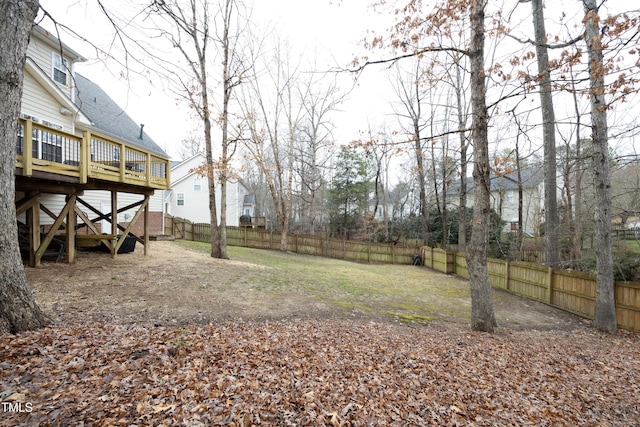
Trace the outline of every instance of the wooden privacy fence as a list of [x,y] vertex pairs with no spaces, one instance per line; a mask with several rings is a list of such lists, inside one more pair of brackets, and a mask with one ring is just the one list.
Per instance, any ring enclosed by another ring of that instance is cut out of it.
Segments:
[[[588,318],[593,319],[595,310],[596,288],[596,275],[580,272],[556,270],[537,264],[525,262],[511,262],[489,258],[488,265],[490,281],[493,287],[506,290]],[[640,330],[640,282],[615,282],[615,296],[617,323],[620,328],[632,330]],[[455,274],[468,279],[469,275],[465,254],[427,247],[421,247],[421,254],[425,266],[449,274]]]
[[[411,245],[385,243],[350,241],[327,237],[308,235],[288,234],[288,248],[289,252],[360,262],[403,264],[413,264],[412,255],[420,253],[420,247]],[[247,227],[227,227],[227,245],[234,246],[276,250],[280,249],[281,233],[263,229]],[[210,242],[210,224],[194,223],[181,218],[165,216],[165,229],[164,234],[173,235],[179,239],[206,242]]]

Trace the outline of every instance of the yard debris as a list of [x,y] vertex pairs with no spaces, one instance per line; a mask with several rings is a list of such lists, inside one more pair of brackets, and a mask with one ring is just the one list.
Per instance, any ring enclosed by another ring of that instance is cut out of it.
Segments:
[[[79,323],[62,325],[24,334],[0,336],[0,400],[4,403],[0,426],[28,425],[223,425],[245,427],[268,425],[327,426],[334,427],[378,425],[640,425],[640,389],[636,381],[640,374],[640,335],[623,331],[615,336],[603,335],[585,327],[577,330],[504,330],[496,334],[471,333],[466,326],[444,325],[410,328],[401,324],[340,320],[289,320],[280,322],[237,321],[205,326],[181,327]],[[172,357],[170,349],[189,349],[178,357]],[[175,337],[186,337],[178,344]]]

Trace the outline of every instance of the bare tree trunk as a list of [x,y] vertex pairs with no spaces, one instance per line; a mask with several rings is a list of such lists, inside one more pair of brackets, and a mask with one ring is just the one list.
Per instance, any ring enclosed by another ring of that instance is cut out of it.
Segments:
[[545,196],[544,200],[545,212],[545,262],[548,266],[557,267],[559,259],[558,252],[558,227],[559,223],[557,201],[556,166],[555,118],[553,105],[548,53],[546,45],[546,35],[542,5],[542,0],[532,0],[533,19],[536,47],[538,70],[541,79],[540,84],[540,93],[543,124],[544,166],[544,190]]
[[[211,257],[219,258],[223,257],[220,251],[220,229],[217,218],[216,195],[216,177],[214,173],[214,166],[211,127],[211,113],[208,98],[208,91],[205,50],[203,48],[200,60],[200,77],[202,108],[202,114],[205,138],[206,171],[208,184],[211,238]],[[194,32],[197,38],[197,32]]]
[[455,89],[456,93],[458,116],[458,126],[460,131],[459,135],[460,141],[460,184],[458,222],[458,246],[457,250],[460,252],[466,252],[466,234],[467,220],[466,216],[467,186],[466,178],[467,172],[467,143],[465,134],[461,131],[466,127],[466,118],[463,112],[462,86],[461,69],[458,57],[456,60],[456,85]]
[[18,241],[15,204],[15,170],[17,126],[23,89],[24,67],[28,42],[32,24],[40,3],[34,0],[8,0],[0,2],[0,41],[0,96],[0,248],[0,333],[15,333],[42,327],[50,321],[37,305],[27,282],[20,253]]
[[[177,35],[173,35],[169,32],[161,31],[182,55],[186,61],[196,85],[191,81],[183,80],[184,70],[180,73],[173,72],[180,82],[185,95],[203,123],[206,164],[204,168],[208,184],[211,237],[211,257],[221,258],[222,254],[220,250],[220,233],[216,205],[216,177],[214,173],[214,166],[211,127],[211,109],[209,101],[209,93],[207,65],[207,50],[211,35],[209,29],[209,4],[207,0],[201,2],[191,0],[186,4],[169,3],[162,1],[154,1],[155,13],[175,28]],[[187,49],[182,32],[193,46]]]
[[575,212],[574,219],[572,251],[573,255],[572,258],[576,264],[580,260],[582,251],[582,175],[583,171],[582,166],[582,152],[581,145],[582,141],[581,134],[581,116],[578,101],[578,94],[575,88],[575,80],[573,77],[573,70],[571,70],[574,107],[576,114],[576,128],[575,169],[575,191],[574,198]]
[[489,280],[487,260],[487,247],[489,235],[490,207],[490,171],[488,141],[488,122],[485,95],[484,46],[484,0],[475,0],[471,8],[471,42],[469,54],[470,60],[470,73],[474,152],[474,197],[472,234],[467,257],[470,281],[472,310],[471,321],[471,329],[480,331],[493,332],[497,325],[492,302],[492,290]]
[[221,193],[220,222],[217,241],[219,258],[228,259],[226,236],[227,214],[227,185],[229,173],[229,145],[230,143],[228,135],[229,121],[229,103],[234,85],[230,70],[230,38],[229,34],[234,3],[234,0],[224,0],[223,34],[220,43],[222,44],[223,90],[222,129],[222,139],[221,143],[222,149],[221,168],[220,173]]
[[429,245],[430,233],[428,221],[429,217],[429,208],[427,202],[426,181],[424,171],[423,151],[422,142],[420,138],[420,131],[418,126],[416,126],[415,154],[417,163],[417,171],[419,182],[419,198],[420,214],[423,227],[423,241],[425,245]]
[[603,48],[601,42],[597,0],[583,0],[585,15],[585,36],[587,44],[589,63],[592,138],[593,152],[593,165],[595,196],[595,212],[594,217],[597,277],[595,314],[593,324],[597,329],[614,334],[617,330],[616,312],[614,296],[613,263],[611,247],[611,220],[610,216],[611,204],[608,146],[606,102],[604,98],[604,69]]

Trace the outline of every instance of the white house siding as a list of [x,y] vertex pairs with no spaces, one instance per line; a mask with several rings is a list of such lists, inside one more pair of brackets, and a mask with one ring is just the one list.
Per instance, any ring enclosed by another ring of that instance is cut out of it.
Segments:
[[177,182],[183,179],[185,176],[193,174],[192,170],[204,164],[206,158],[201,154],[197,154],[188,159],[184,160],[183,162],[171,169],[171,178],[172,182]]
[[[205,157],[201,153],[188,159],[171,169],[171,176],[172,184],[168,211],[174,216],[184,218],[197,223],[210,223],[208,185],[208,179],[197,174],[193,170],[204,163]],[[227,216],[226,220],[228,226],[238,226],[244,197],[246,190],[236,181],[227,181],[227,198],[226,202]],[[221,203],[221,187],[217,183],[216,190],[216,205],[218,209],[218,222]],[[179,194],[183,196],[184,205],[178,205]],[[199,190],[196,189],[196,182],[199,182]]]
[[24,85],[21,109],[21,113],[38,118],[40,121],[44,120],[62,126],[64,131],[70,133],[74,133],[73,115],[61,115],[61,104],[41,86],[30,73],[26,72],[24,78]]
[[[27,57],[31,58],[43,71],[48,76],[53,80],[52,74],[53,74],[53,56],[54,50],[58,55],[60,52],[60,48],[59,44],[55,47],[50,44],[52,42],[47,42],[41,39],[41,35],[34,31],[30,40],[27,51]],[[59,88],[71,99],[72,98],[71,87],[71,79],[70,77],[72,73],[68,72],[67,75],[67,85],[63,85],[56,83]],[[66,59],[69,67],[73,70],[72,58],[68,56],[65,51],[64,59]]]
[[[491,192],[491,207],[497,212],[499,212],[500,204],[500,198],[503,197],[502,206],[501,217],[506,223],[503,230],[507,232],[511,231],[511,222],[517,222],[518,218],[518,194],[517,190],[507,190],[503,192]],[[540,221],[540,211],[539,209],[541,201],[538,190],[531,188],[523,189],[523,231],[534,234],[536,226]],[[507,193],[510,193],[511,200],[509,202]],[[472,202],[469,206],[471,208]]]
[[[197,174],[192,174],[173,186],[170,198],[170,211],[173,216],[184,218],[197,223],[209,223],[210,219],[208,186],[208,181],[205,177],[200,179],[200,191],[194,190],[194,182]],[[228,182],[227,187],[227,225],[232,226],[239,226],[239,218],[242,205],[238,205],[238,182]],[[221,189],[219,184],[216,189],[216,206],[221,206]],[[178,194],[184,195],[184,205],[178,205]],[[218,208],[218,216],[220,211]]]

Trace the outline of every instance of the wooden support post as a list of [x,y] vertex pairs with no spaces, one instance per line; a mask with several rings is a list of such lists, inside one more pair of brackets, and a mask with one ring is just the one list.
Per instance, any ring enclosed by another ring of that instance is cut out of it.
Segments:
[[91,160],[91,132],[85,131],[83,133],[83,137],[81,141],[80,166],[80,175],[79,179],[81,184],[86,184],[88,181],[89,172],[90,168],[89,167]]
[[[145,194],[144,199],[144,238],[143,236],[144,242],[144,256],[148,256],[149,241],[150,243],[149,234],[149,229],[150,231],[149,222],[149,202],[150,198],[149,194]],[[132,220],[131,225],[135,224]]]
[[23,176],[32,176],[33,172],[33,138],[32,140],[33,132],[33,123],[31,120],[27,120],[24,125],[23,136]]
[[[39,196],[35,196],[33,204],[27,209],[26,216],[27,224],[29,231],[29,265],[32,267],[38,267],[41,263],[41,258],[37,257],[36,253],[41,244],[40,223],[40,209]],[[32,193],[28,193],[29,198],[33,197]]]
[[[118,236],[117,221],[117,192],[112,190],[111,191],[111,234]],[[117,241],[113,241],[111,248],[111,254],[112,258],[115,258],[117,254]]]
[[145,169],[146,175],[146,184],[149,188],[151,185],[151,160],[152,158],[150,153],[147,153],[146,156],[146,171]]
[[55,236],[56,231],[58,230],[63,223],[66,217],[67,217],[72,206],[75,207],[75,195],[67,201],[67,202],[44,239],[38,248],[35,255],[36,257],[36,261],[39,265],[41,259],[45,252],[47,248]]
[[126,171],[126,148],[124,144],[120,144],[119,146],[120,154],[120,162],[119,166],[120,170],[120,182],[125,183],[126,177],[125,173]]
[[72,264],[75,260],[76,250],[76,215],[75,211],[76,205],[76,195],[70,195],[69,198],[68,203],[71,201],[72,205],[68,212],[67,216],[66,227],[66,241],[65,241],[67,253],[67,262]]

